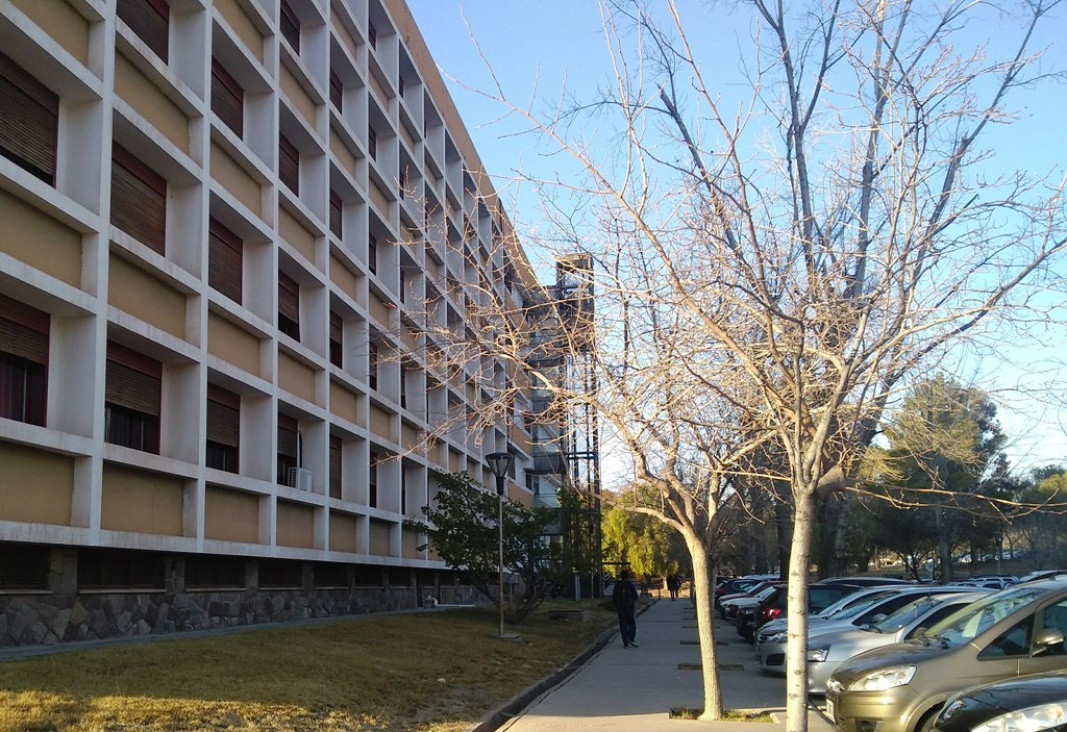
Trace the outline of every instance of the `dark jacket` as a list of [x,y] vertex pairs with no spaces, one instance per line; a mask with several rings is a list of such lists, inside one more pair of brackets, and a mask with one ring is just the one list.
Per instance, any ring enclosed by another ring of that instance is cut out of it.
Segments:
[[636,603],[639,596],[636,587],[633,582],[628,579],[620,579],[615,584],[612,595],[612,599],[617,611],[620,613],[632,614],[635,610]]

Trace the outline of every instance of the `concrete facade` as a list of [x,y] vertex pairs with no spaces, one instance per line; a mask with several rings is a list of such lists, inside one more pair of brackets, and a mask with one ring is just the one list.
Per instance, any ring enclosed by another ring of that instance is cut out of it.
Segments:
[[[505,449],[518,457],[508,496],[530,506],[536,491],[554,492],[556,477],[526,472],[537,449],[520,417],[528,402],[490,423],[471,418],[495,398],[494,385],[520,378],[511,367],[485,359],[453,368],[431,357],[445,347],[434,334],[478,328],[469,313],[491,295],[515,303],[538,285],[403,0],[14,0],[0,4],[0,81],[18,87],[45,108],[55,98],[54,140],[2,146],[23,134],[13,105],[1,106],[0,174],[0,325],[44,319],[45,358],[31,355],[0,328],[0,357],[30,395],[35,364],[43,368],[42,419],[23,418],[5,401],[0,429],[0,644],[43,643],[418,606],[429,589],[443,602],[470,601],[471,595],[403,523],[434,498],[434,471],[463,471],[492,487],[484,455]],[[52,163],[27,164],[25,157],[51,145]],[[198,566],[195,589],[185,587],[185,562]],[[330,588],[316,582],[313,567],[327,567]],[[269,564],[277,577],[265,587],[259,567]],[[153,184],[160,190],[158,222],[150,202]]]

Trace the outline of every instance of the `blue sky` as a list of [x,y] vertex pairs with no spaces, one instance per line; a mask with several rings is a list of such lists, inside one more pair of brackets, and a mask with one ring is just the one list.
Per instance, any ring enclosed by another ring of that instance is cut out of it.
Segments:
[[[599,6],[595,0],[408,0],[409,6],[447,82],[483,161],[520,227],[538,225],[532,190],[516,182],[513,171],[522,170],[544,176],[565,168],[566,160],[545,156],[532,137],[516,134],[523,129],[516,119],[501,118],[502,109],[464,87],[489,88],[491,78],[468,33],[464,17],[507,94],[516,101],[531,101],[537,111],[550,108],[563,91],[586,100],[614,77],[605,51]],[[1062,363],[1067,362],[1067,314],[1061,312],[1044,337],[1045,347],[1030,343],[1025,351],[1008,353],[1013,363],[995,366],[1002,426],[1014,441],[1008,452],[1015,466],[1067,461],[1067,410],[1032,402],[1014,391],[1016,385],[1067,379]],[[1013,167],[1061,178],[1067,169],[1067,83],[1047,83],[1038,92],[1018,94],[1010,102],[1022,119],[1011,127],[1012,135],[993,135],[999,158]],[[717,91],[728,99],[744,92],[738,76],[738,47],[747,43],[752,28],[747,10],[729,10],[734,3],[716,3],[713,17],[706,9],[712,4],[697,0],[680,0],[679,7],[707,53],[704,61],[723,85]],[[1047,47],[1042,69],[1067,69],[1067,41],[1055,35],[1067,22],[1067,9],[1063,9],[1037,40],[1036,48]],[[1003,30],[1008,25],[992,21],[968,26],[966,34],[987,43],[992,57],[1014,38]],[[968,365],[983,383],[989,383],[990,361]],[[537,262],[537,251],[529,252]]]

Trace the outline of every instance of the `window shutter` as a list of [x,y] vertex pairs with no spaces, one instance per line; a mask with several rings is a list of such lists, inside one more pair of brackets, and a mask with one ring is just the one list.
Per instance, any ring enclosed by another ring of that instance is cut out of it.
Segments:
[[[278,416],[278,453],[291,458],[295,461],[297,454],[298,428],[297,419],[280,413]],[[279,476],[279,480],[284,481],[287,476]]]
[[165,0],[117,0],[117,15],[162,61],[168,62],[169,6]]
[[0,53],[0,115],[0,154],[14,162],[50,185],[54,185],[56,161],[59,97],[4,54]]
[[207,440],[235,448],[239,446],[240,424],[240,399],[239,395],[209,383],[207,395]]
[[343,361],[343,319],[338,313],[330,312],[329,354],[330,362],[341,369]]
[[242,303],[243,243],[239,237],[212,217],[209,223],[209,285],[236,302]]
[[330,72],[329,82],[330,102],[340,111],[342,110],[343,96],[343,83],[338,74],[332,70]]
[[331,312],[330,315],[330,339],[339,343],[342,342],[343,330],[343,319],[339,314]]
[[279,314],[299,324],[299,286],[293,279],[283,273],[279,273],[278,285],[279,289]]
[[0,351],[40,364],[47,364],[49,341],[49,314],[13,299],[0,295]]
[[280,8],[279,26],[281,34],[289,43],[298,55],[300,51],[300,23],[299,19],[289,4],[284,0],[282,0]]
[[342,216],[343,202],[339,195],[330,190],[329,199],[329,224],[330,230],[338,239],[342,239]]
[[214,57],[212,64],[211,108],[220,119],[224,123],[240,137],[243,135],[243,90],[237,82]]
[[295,194],[299,194],[299,153],[296,148],[283,134],[279,139],[279,179]]
[[155,417],[160,416],[162,363],[117,344],[109,342],[107,346],[106,400],[111,403]]
[[166,180],[142,163],[117,143],[113,145],[111,185],[111,223],[161,254],[165,254],[166,220]]

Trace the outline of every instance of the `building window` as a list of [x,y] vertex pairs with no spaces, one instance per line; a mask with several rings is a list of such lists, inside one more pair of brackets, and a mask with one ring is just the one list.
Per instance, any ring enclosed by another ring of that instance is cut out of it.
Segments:
[[324,563],[320,562],[313,565],[313,579],[315,587],[348,587],[348,565],[340,563]]
[[377,239],[372,233],[368,238],[368,243],[367,264],[369,271],[373,274],[377,274]]
[[298,341],[300,340],[299,291],[299,285],[290,277],[283,273],[279,273],[278,280],[278,328],[280,332]]
[[278,416],[277,481],[279,485],[289,485],[289,473],[298,467],[298,424],[295,418],[279,413]]
[[403,516],[407,514],[407,475],[402,470],[401,475],[401,487],[400,485],[401,493],[400,497],[401,499],[401,505],[400,512]]
[[407,190],[409,183],[409,175],[407,165],[401,168],[398,180],[398,194],[400,199],[403,200],[406,198]]
[[25,70],[5,55],[0,52],[0,154],[50,185],[55,183],[59,98]]
[[279,178],[294,194],[299,195],[299,153],[297,149],[284,135],[279,136]]
[[329,95],[331,103],[336,107],[338,111],[343,111],[343,83],[339,75],[331,69],[329,79]]
[[342,499],[342,441],[340,437],[331,436],[329,439],[329,494],[331,498]]
[[167,185],[165,179],[116,143],[112,152],[111,199],[111,223],[144,244],[161,254],[165,253],[166,223],[166,201]]
[[379,458],[377,452],[371,451],[369,460],[368,479],[368,506],[375,509],[378,505],[378,496],[377,487],[378,467]]
[[234,393],[212,384],[208,384],[207,397],[207,416],[206,467],[233,473],[239,473],[240,413],[240,396]]
[[339,368],[343,367],[343,320],[341,315],[337,313],[331,312],[330,317],[329,350],[329,357],[330,363]]
[[280,6],[280,15],[279,22],[281,35],[286,39],[294,51],[299,55],[300,49],[300,20],[286,0],[282,0]]
[[343,206],[343,202],[341,198],[338,194],[331,190],[329,196],[329,226],[330,230],[338,239],[342,239],[343,229],[342,216]]
[[211,110],[239,137],[243,136],[243,89],[213,56],[212,63]]
[[209,222],[209,285],[216,290],[239,304],[242,300],[243,242],[239,237],[212,217]]
[[169,5],[165,0],[117,0],[117,15],[162,61],[168,62]]
[[403,98],[405,94],[405,80],[402,76],[398,78],[398,92],[400,97]]
[[301,562],[288,560],[261,559],[258,564],[259,588],[301,588],[303,584],[303,567]]
[[105,442],[151,453],[159,454],[160,415],[162,372],[162,364],[138,352],[115,343],[108,342],[105,403]]
[[405,269],[401,268],[399,272],[399,299],[401,303],[406,303],[406,298],[407,278]]
[[0,590],[44,590],[48,588],[48,577],[50,569],[50,547],[27,544],[3,543],[0,546]]
[[245,559],[241,557],[229,556],[204,556],[188,556],[185,560],[185,587],[190,589],[227,588],[244,588],[246,583],[245,574]]
[[0,295],[0,417],[40,426],[45,425],[48,353],[49,343],[49,314],[7,297]]
[[78,589],[150,589],[163,591],[165,585],[165,570],[161,555],[142,552],[103,550],[79,550],[77,558],[77,577]]
[[379,349],[378,343],[373,336],[368,343],[368,386],[373,389],[378,389],[378,375]]
[[375,129],[372,127],[368,127],[368,152],[372,159],[377,159],[377,135]]
[[368,21],[368,40],[372,48],[376,50],[377,46],[377,33],[375,25],[372,21]]

